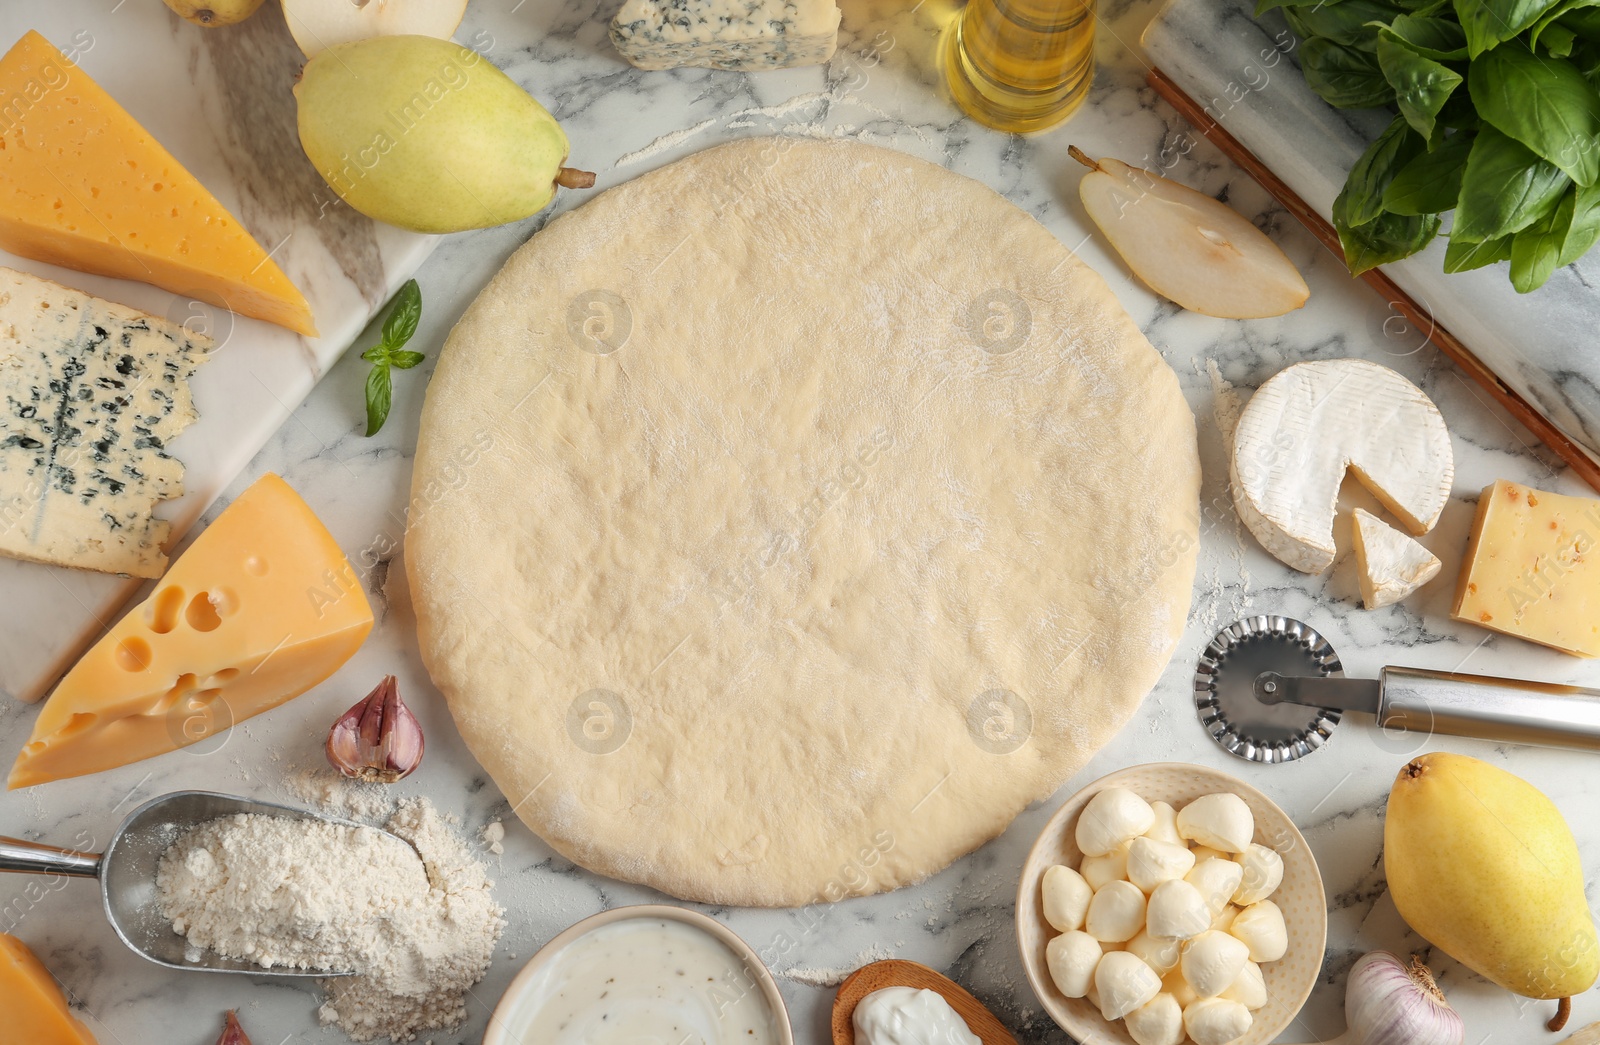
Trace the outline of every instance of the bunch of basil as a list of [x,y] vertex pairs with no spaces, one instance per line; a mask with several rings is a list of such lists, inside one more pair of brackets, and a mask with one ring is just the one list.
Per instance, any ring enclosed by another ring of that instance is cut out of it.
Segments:
[[1324,100],[1339,108],[1393,107],[1400,114],[1354,165],[1331,212],[1352,274],[1417,253],[1439,233],[1442,212],[1455,211],[1443,268],[1454,273],[1509,259],[1512,284],[1523,294],[1542,286],[1554,271],[1581,257],[1600,237],[1600,0],[1258,0],[1257,16],[1278,8],[1301,40],[1300,65],[1308,83]]

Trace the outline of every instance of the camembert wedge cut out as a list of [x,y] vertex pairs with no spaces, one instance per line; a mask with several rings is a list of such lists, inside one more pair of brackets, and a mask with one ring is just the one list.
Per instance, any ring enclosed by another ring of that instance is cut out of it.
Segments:
[[250,487],[205,530],[171,568],[147,600],[127,613],[70,671],[46,702],[8,780],[11,789],[102,771],[187,746],[293,698],[328,678],[361,646],[374,622],[358,578],[335,541],[301,498],[280,478],[269,473]]
[[1360,589],[1366,609],[1377,609],[1400,601],[1435,577],[1441,569],[1441,561],[1424,546],[1365,510],[1358,508],[1352,514],[1352,526]]
[[215,197],[84,71],[38,33],[29,31],[0,61],[0,247],[19,255],[81,271],[140,281],[286,327],[308,337],[317,333],[308,302],[266,252]]

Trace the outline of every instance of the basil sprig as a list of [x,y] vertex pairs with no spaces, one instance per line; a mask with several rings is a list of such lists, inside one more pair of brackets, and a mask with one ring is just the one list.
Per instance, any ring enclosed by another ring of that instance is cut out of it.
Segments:
[[425,357],[421,352],[405,350],[404,346],[415,333],[421,310],[420,290],[416,280],[412,279],[406,282],[395,295],[393,306],[383,325],[380,342],[362,353],[361,358],[373,364],[366,382],[367,437],[373,436],[381,429],[390,411],[392,399],[392,369],[410,369],[424,361]]

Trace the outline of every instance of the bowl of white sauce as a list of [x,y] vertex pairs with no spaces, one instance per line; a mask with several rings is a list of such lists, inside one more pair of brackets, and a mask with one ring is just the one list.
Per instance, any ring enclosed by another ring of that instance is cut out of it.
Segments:
[[578,922],[548,942],[515,977],[491,1018],[482,1045],[637,1045],[642,1042],[697,1045],[794,1045],[784,1003],[772,975],[752,949],[722,923],[693,911],[665,905],[640,905],[608,910]]

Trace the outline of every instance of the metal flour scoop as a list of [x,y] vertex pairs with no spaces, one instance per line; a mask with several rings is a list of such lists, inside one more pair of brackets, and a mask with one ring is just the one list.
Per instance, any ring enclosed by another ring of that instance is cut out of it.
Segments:
[[279,967],[269,968],[191,947],[159,910],[156,885],[157,864],[162,855],[186,830],[215,819],[245,813],[358,827],[371,827],[284,805],[201,791],[179,791],[159,797],[135,809],[117,828],[103,854],[82,853],[0,836],[0,872],[40,873],[99,879],[106,916],[121,940],[137,954],[157,964],[175,969],[266,976],[320,977],[352,975],[350,971],[302,970]]

